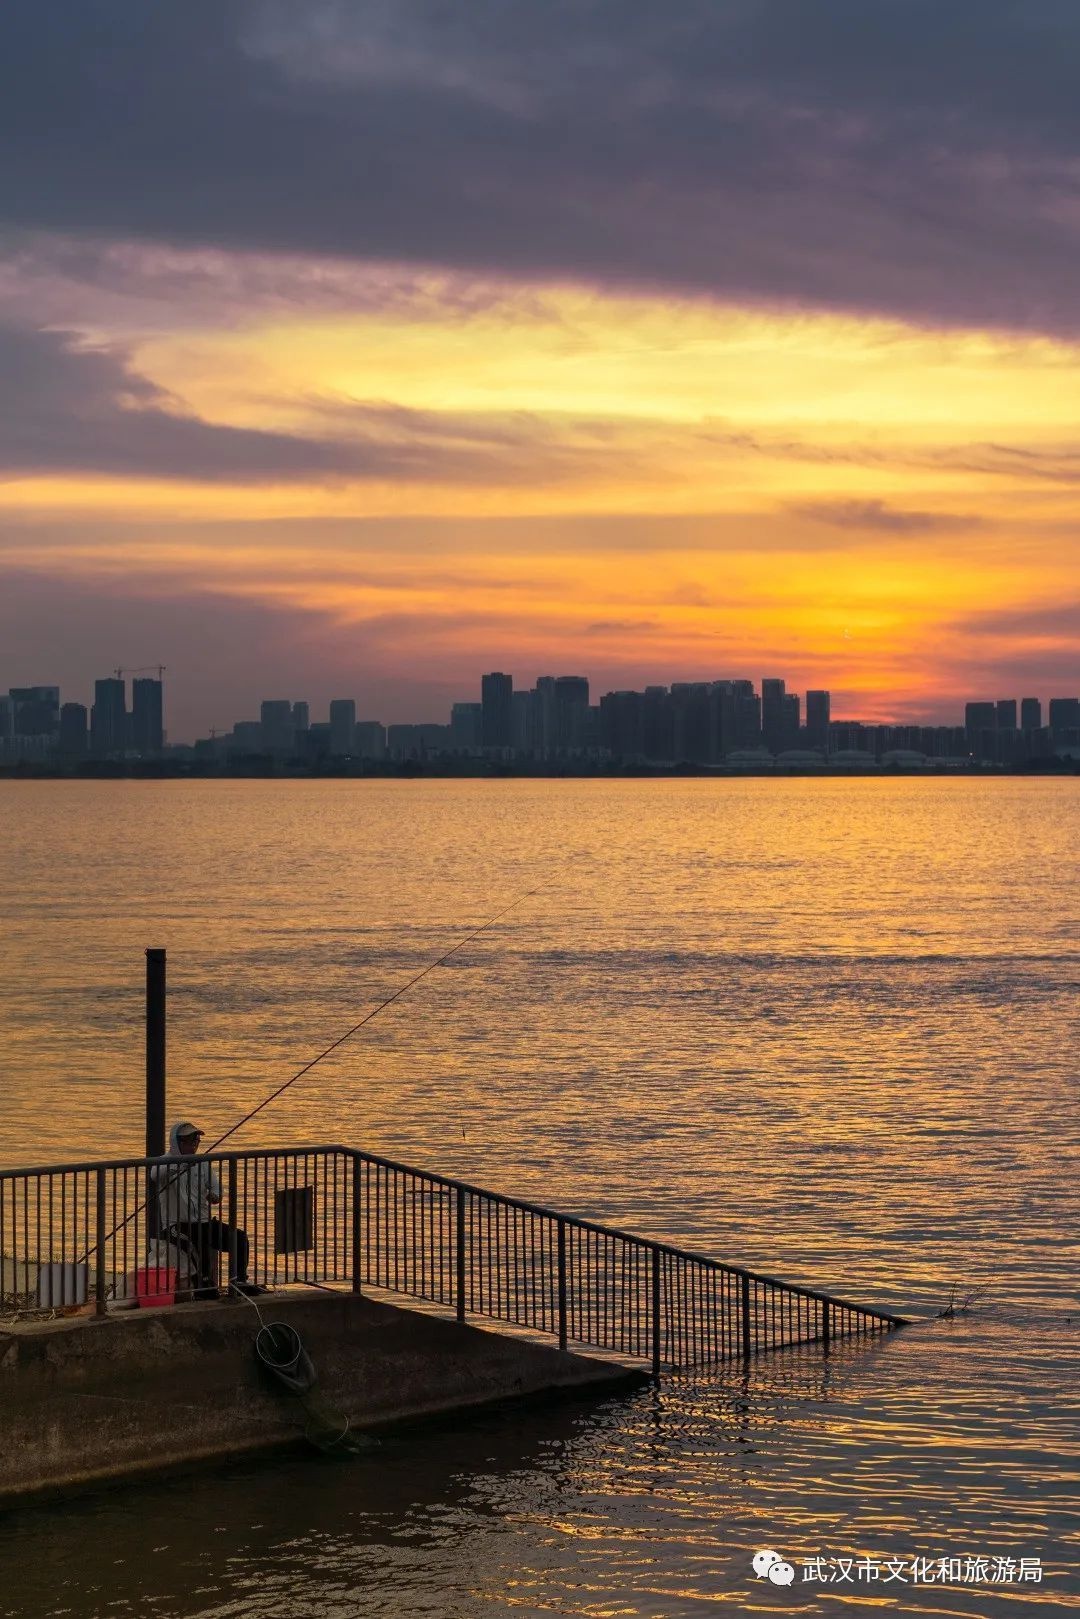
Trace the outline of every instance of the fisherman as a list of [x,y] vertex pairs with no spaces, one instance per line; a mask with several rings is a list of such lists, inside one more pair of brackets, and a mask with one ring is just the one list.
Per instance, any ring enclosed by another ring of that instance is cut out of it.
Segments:
[[212,1165],[205,1162],[178,1167],[176,1160],[195,1157],[204,1133],[190,1121],[174,1123],[170,1134],[169,1157],[150,1171],[157,1193],[160,1237],[173,1243],[187,1255],[194,1272],[196,1299],[217,1299],[220,1295],[217,1280],[217,1253],[229,1253],[235,1241],[236,1275],[230,1278],[230,1288],[252,1297],[266,1290],[248,1280],[249,1243],[245,1232],[238,1228],[233,1231],[210,1211],[221,1202],[220,1178]]

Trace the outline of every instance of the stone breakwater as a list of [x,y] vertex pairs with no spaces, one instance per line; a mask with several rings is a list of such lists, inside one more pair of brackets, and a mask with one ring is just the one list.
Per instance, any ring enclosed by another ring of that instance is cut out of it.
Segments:
[[[257,1314],[237,1300],[12,1326],[0,1333],[0,1499],[277,1446],[302,1437],[304,1418],[295,1403],[269,1385],[254,1354]],[[327,1294],[276,1296],[261,1301],[264,1319],[294,1327],[316,1367],[320,1397],[357,1430],[529,1396],[598,1392],[645,1381],[641,1372],[363,1297]]]

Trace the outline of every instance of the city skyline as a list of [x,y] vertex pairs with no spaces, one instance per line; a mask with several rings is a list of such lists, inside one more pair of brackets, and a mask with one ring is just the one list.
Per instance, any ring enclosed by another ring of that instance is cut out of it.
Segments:
[[859,754],[1017,765],[1055,757],[1080,759],[1080,696],[968,698],[962,724],[882,723],[834,713],[829,689],[789,690],[785,677],[735,677],[696,682],[673,681],[594,694],[587,675],[545,675],[524,688],[505,670],[480,675],[479,691],[452,701],[447,717],[385,723],[352,698],[334,697],[326,704],[326,720],[314,717],[308,699],[261,698],[258,717],[243,718],[192,743],[166,735],[164,666],[154,679],[145,670],[120,668],[94,681],[92,705],[62,699],[58,684],[12,686],[0,699],[0,764],[163,758],[193,752],[222,762],[260,756],[283,761],[353,760],[374,762],[445,758],[494,760],[716,764],[764,755],[789,761]]
[[1080,657],[1074,402],[1080,391],[1079,217],[1073,205],[1072,24],[1060,10],[1029,26],[1016,6],[916,8],[822,0],[812,25],[782,0],[746,9],[688,0],[676,16],[632,0],[601,0],[545,27],[522,0],[495,7],[233,4],[144,8],[137,30],[116,0],[62,6],[63,60],[52,9],[15,0],[0,70],[6,165],[0,184],[0,356],[13,383],[0,423],[0,638],[17,679],[43,645],[61,647],[62,666],[34,674],[72,687],[81,667],[160,662],[176,672],[173,728],[191,736],[254,704],[281,670],[320,704],[355,682],[391,720],[450,701],[476,668],[586,666],[605,690],[782,666],[796,689],[829,688],[853,715],[945,720],[969,692],[1072,690]]
[[[470,699],[461,684],[450,678],[419,688],[406,680],[401,687],[386,678],[368,686],[366,693],[356,681],[356,696],[343,700],[343,691],[324,682],[313,691],[300,679],[272,678],[266,687],[251,687],[254,694],[234,705],[236,712],[229,712],[229,700],[224,693],[206,694],[205,672],[193,676],[198,702],[185,701],[185,675],[164,678],[169,714],[165,727],[170,743],[187,745],[204,736],[224,733],[241,720],[254,721],[263,702],[278,700],[287,686],[308,695],[285,699],[329,718],[332,705],[339,700],[353,701],[367,715],[389,725],[441,723],[432,716]],[[788,675],[781,677],[790,692],[826,691],[831,698],[834,720],[841,709],[844,722],[890,726],[937,726],[961,724],[964,706],[973,702],[997,705],[1004,701],[1038,700],[1045,712],[1053,698],[1068,698],[1080,685],[1080,667],[1068,686],[1042,679],[1003,697],[988,690],[960,692],[957,697],[922,710],[888,702],[888,695],[877,708],[868,707],[862,697],[829,687],[800,685]],[[17,669],[18,680],[0,671],[0,698],[11,689],[54,688],[64,692],[64,699],[85,705],[89,722],[95,684],[104,677],[80,671],[73,681],[28,679]],[[688,677],[651,671],[646,679],[608,684],[589,673],[584,677],[594,694],[663,686],[711,684],[724,679],[751,678],[757,688],[777,677],[757,674],[751,677],[709,675]],[[509,670],[516,691],[540,678],[535,674],[523,677]],[[186,724],[176,718],[194,712],[209,715],[206,724]],[[38,653],[31,664],[31,671],[40,674],[40,663],[51,661]],[[482,677],[473,670],[464,678],[478,689]],[[120,671],[126,674],[145,673],[136,665]],[[148,665],[145,670],[158,669],[159,680],[165,675],[164,666]],[[65,663],[62,655],[51,659],[54,665]],[[277,698],[267,698],[267,691],[276,692]]]

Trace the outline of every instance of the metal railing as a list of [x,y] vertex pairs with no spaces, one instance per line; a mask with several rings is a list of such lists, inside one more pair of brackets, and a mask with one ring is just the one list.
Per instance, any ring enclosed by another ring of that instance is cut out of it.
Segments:
[[[465,1318],[473,1314],[553,1337],[563,1349],[572,1344],[650,1363],[654,1374],[777,1348],[877,1334],[904,1324],[903,1318],[350,1148],[327,1145],[205,1155],[188,1159],[130,1159],[0,1172],[0,1311],[9,1315],[95,1306],[99,1314],[152,1293],[217,1284],[220,1266],[235,1277],[248,1250],[248,1278],[264,1285],[306,1284],[378,1289],[423,1300]],[[162,1202],[162,1188],[175,1173],[207,1176],[212,1167],[218,1178],[221,1202],[209,1210],[219,1225],[168,1225],[178,1206]]]

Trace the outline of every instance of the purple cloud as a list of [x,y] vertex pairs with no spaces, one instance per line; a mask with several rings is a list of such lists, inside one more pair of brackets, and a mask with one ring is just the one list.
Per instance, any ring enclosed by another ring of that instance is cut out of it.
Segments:
[[896,508],[878,499],[864,500],[819,501],[793,504],[788,509],[795,515],[836,528],[899,534],[916,534],[934,532],[966,532],[983,526],[985,520],[976,514],[951,514]]
[[766,303],[896,314],[920,321],[1080,331],[1078,180],[1080,16],[1069,0],[873,0],[688,1],[669,9],[648,0],[485,0],[450,8],[429,0],[312,0],[302,8],[276,0],[197,0],[133,10],[124,0],[8,0],[0,75],[0,214],[12,230],[351,260],[420,264],[526,279],[572,279]]

